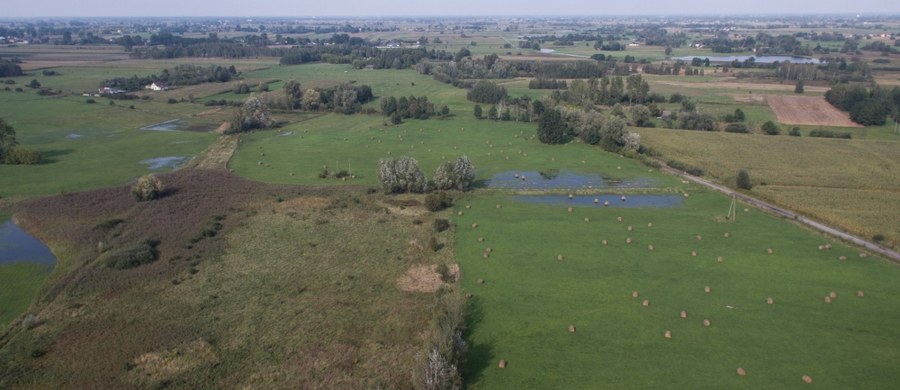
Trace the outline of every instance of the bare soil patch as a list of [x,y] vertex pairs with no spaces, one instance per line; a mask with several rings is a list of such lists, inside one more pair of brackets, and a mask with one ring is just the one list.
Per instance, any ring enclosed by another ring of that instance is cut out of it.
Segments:
[[[397,285],[400,290],[408,292],[420,292],[431,293],[436,291],[445,283],[441,280],[441,276],[437,271],[437,265],[418,265],[411,268],[403,275],[397,279]],[[448,266],[451,281],[458,280],[460,271],[458,264],[452,264]]]
[[785,124],[808,125],[836,126],[841,127],[863,127],[850,120],[847,114],[837,109],[831,105],[822,97],[796,96],[767,95],[766,100],[770,107],[775,113],[779,122]]

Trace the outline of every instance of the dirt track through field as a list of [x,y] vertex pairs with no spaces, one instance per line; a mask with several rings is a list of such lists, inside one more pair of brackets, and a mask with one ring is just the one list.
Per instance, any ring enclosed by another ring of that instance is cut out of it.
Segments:
[[[693,82],[670,80],[651,80],[651,86],[654,83],[679,87],[702,89],[727,89],[753,91],[793,91],[796,85],[790,84],[752,83],[729,81],[699,82]],[[806,86],[805,89],[808,92],[825,92],[830,89],[826,87]]]
[[195,158],[189,163],[185,165],[185,168],[200,169],[212,169],[225,170],[230,159],[236,149],[239,139],[239,135],[222,135],[209,147]]
[[766,100],[769,106],[775,113],[779,122],[783,124],[802,125],[813,125],[847,127],[863,127],[850,120],[849,116],[845,113],[837,109],[830,104],[822,97],[793,96],[775,95],[767,95]]

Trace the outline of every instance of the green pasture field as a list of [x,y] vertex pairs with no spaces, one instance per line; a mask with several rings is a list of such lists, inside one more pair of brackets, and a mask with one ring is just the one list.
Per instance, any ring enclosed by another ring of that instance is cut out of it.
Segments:
[[[775,388],[801,386],[803,374],[812,376],[815,385],[830,388],[887,388],[900,381],[896,350],[900,342],[897,311],[888,309],[900,305],[897,266],[875,257],[859,258],[857,251],[753,209],[746,213],[739,203],[736,223],[724,220],[731,200],[716,193],[690,188],[682,206],[671,208],[610,208],[577,205],[570,214],[564,201],[558,205],[536,205],[518,202],[505,195],[478,196],[458,202],[454,210],[465,213],[455,217],[457,257],[462,267],[464,291],[474,294],[470,302],[469,355],[465,375],[471,388]],[[823,300],[832,290],[838,296],[830,305]],[[817,246],[831,242],[834,249],[819,251]],[[746,369],[746,378],[735,374],[738,367]],[[498,369],[500,359],[508,362],[506,369]],[[489,247],[492,251],[486,260],[481,254]],[[703,319],[711,320],[711,327],[704,327]]]
[[900,216],[897,209],[884,206],[900,201],[900,177],[896,173],[900,166],[900,149],[894,140],[839,140],[806,137],[776,136],[753,134],[735,134],[720,132],[700,132],[664,129],[633,129],[642,136],[642,144],[660,152],[663,160],[673,159],[703,168],[711,178],[733,186],[738,170],[747,169],[755,186],[750,194],[763,197],[826,222],[870,238],[877,234],[885,235],[888,245],[897,245],[900,239],[897,222]]
[[49,274],[49,270],[41,265],[29,263],[0,264],[0,283],[3,287],[0,291],[0,327],[5,327],[9,322],[18,317],[27,309],[34,299],[36,293]]
[[[648,168],[619,156],[602,151],[599,147],[576,143],[562,146],[543,145],[533,138],[536,132],[535,123],[500,122],[476,119],[467,112],[448,120],[409,120],[398,126],[383,127],[384,118],[377,116],[346,115],[330,114],[290,125],[275,131],[263,131],[243,135],[240,145],[229,166],[242,176],[266,182],[300,184],[356,184],[378,187],[377,164],[380,159],[409,156],[417,159],[428,178],[442,161],[451,161],[462,155],[467,155],[477,167],[477,180],[489,179],[495,173],[514,170],[572,169],[585,172],[600,172],[609,176],[625,178],[647,175]],[[326,165],[330,171],[351,170],[356,179],[344,182],[316,177]],[[676,181],[672,177],[657,174],[663,187]]]

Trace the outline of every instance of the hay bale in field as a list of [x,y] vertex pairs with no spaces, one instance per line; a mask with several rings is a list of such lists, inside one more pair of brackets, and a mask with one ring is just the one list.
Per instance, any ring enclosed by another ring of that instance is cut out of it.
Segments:
[[647,307],[650,305],[649,300],[646,300],[646,299],[642,301],[642,306]]
[[653,245],[651,244],[652,245],[648,245],[648,250],[650,251],[654,251],[654,249],[655,249]]
[[471,225],[473,229],[478,227],[478,224],[476,223],[474,223]]
[[574,195],[571,193],[569,193],[568,196],[569,199],[573,199]]
[[836,292],[832,291],[829,293],[829,297],[833,299],[837,298],[837,296]]
[[567,209],[568,213],[572,213],[573,212],[573,208],[571,207],[570,207]]
[[825,247],[825,249],[832,249],[832,245],[830,244],[826,244]]
[[486,259],[490,258],[490,254],[488,252],[484,252],[483,254],[483,258]]
[[706,319],[704,319],[703,322],[703,326],[705,327],[709,327],[711,324],[710,320]]
[[290,171],[289,176],[293,177],[295,175],[293,174],[295,173],[291,172]]
[[774,302],[773,298],[769,297],[766,299],[766,303],[773,306]]
[[633,227],[630,225],[627,227],[627,231],[633,231]]
[[617,219],[618,222],[622,222],[623,220],[624,219],[620,216],[618,216]]
[[702,240],[702,236],[698,234],[698,235],[695,236],[696,240],[700,241]]
[[557,256],[557,261],[562,261],[564,260],[564,256],[560,254],[560,255]]
[[465,296],[466,299],[471,299],[473,296],[473,294],[471,293],[466,293]]
[[711,291],[711,287],[709,286],[705,286],[704,288],[704,292],[706,293],[710,293]]
[[478,284],[484,284],[485,282],[485,280],[481,278],[480,277],[477,281]]
[[691,256],[694,257],[698,256],[697,255],[697,252],[694,250],[691,251]]
[[736,371],[738,376],[746,376],[746,374],[747,374],[745,369],[741,367],[738,367]]
[[604,240],[601,241],[602,245],[607,245],[608,243],[608,241],[604,239]]
[[832,298],[829,296],[825,296],[824,298],[824,302],[830,304],[832,302]]
[[599,199],[598,198],[594,198],[593,202],[594,204],[598,204],[599,203]]
[[857,296],[860,297],[864,297],[865,295],[863,291],[862,290],[858,290],[860,291],[857,291]]
[[626,195],[625,197],[624,195],[620,197],[621,201],[625,202],[627,200]]
[[775,251],[771,248],[767,248],[767,253],[769,254],[773,254],[774,252]]
[[840,256],[839,259],[841,261],[846,261],[847,259],[847,257],[845,256]]
[[496,209],[500,209],[502,208],[501,204],[496,204]]
[[813,382],[812,378],[809,375],[803,375],[802,378],[803,382],[808,384]]
[[486,249],[485,247],[485,252],[490,253],[492,253],[492,248],[488,247]]
[[664,332],[664,336],[666,339],[670,339],[672,338],[672,334],[671,331],[667,330]]
[[689,194],[685,192],[683,195],[685,198],[689,197]]
[[639,292],[637,291],[633,291],[632,293],[632,297],[635,298],[639,297]]
[[591,220],[587,217],[585,217],[584,220],[585,223],[589,223],[590,221]]
[[608,207],[609,205],[609,201],[604,201],[604,207]]
[[457,216],[461,216],[465,214],[461,211],[460,210],[457,214],[459,215]]
[[632,243],[632,239],[629,237],[627,237],[626,240],[626,244],[630,244]]
[[729,238],[730,237],[730,233],[729,232],[725,232],[723,236],[726,238]]
[[648,229],[649,228],[653,227],[653,223],[652,222],[648,222],[647,225]]
[[819,245],[818,248],[819,252],[820,251],[824,250],[824,245]]
[[718,256],[716,260],[716,261],[720,263],[724,261],[723,257],[722,256]]
[[466,209],[470,209],[471,207],[472,206],[467,204],[465,207]]
[[477,238],[478,242],[484,242],[484,238],[483,237],[479,237]]
[[859,257],[862,258],[866,258],[868,255],[866,253],[862,252],[860,254],[859,252]]
[[498,366],[501,370],[502,369],[506,368],[507,364],[508,364],[506,360],[500,360],[498,364]]
[[568,332],[570,333],[574,333],[576,332],[576,328],[575,325],[571,325],[571,323],[568,328]]
[[688,316],[687,312],[683,310],[680,313],[680,318],[687,318]]

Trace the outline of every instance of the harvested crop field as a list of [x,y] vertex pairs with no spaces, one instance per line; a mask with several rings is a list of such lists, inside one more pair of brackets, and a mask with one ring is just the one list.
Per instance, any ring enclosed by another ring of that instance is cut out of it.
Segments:
[[815,125],[845,127],[863,127],[850,120],[846,113],[840,111],[831,105],[822,97],[767,95],[766,100],[770,107],[775,113],[780,123],[798,125]]

